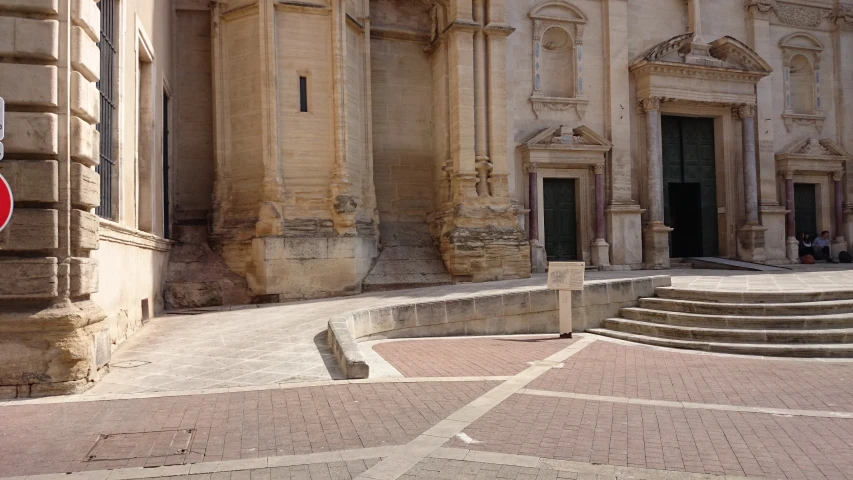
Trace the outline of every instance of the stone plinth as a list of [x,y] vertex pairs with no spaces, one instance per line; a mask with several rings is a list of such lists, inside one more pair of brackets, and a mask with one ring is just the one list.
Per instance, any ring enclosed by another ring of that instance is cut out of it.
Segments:
[[738,258],[743,261],[758,263],[763,263],[766,261],[765,242],[765,233],[768,228],[758,225],[746,225],[739,227],[737,232],[738,248]]
[[660,223],[652,223],[647,225],[643,232],[643,250],[645,267],[651,269],[666,269],[670,268],[670,257],[669,234],[673,229]]

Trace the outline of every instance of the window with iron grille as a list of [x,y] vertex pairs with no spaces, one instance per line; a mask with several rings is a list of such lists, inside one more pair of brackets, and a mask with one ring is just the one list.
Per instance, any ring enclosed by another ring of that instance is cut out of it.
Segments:
[[113,169],[115,162],[113,144],[113,133],[115,114],[115,85],[113,76],[116,54],[115,34],[116,30],[116,12],[119,0],[100,0],[98,4],[101,16],[101,33],[99,45],[100,53],[100,79],[97,85],[100,92],[100,122],[97,127],[100,134],[100,161],[96,169],[100,176],[100,205],[95,212],[100,216],[109,219],[113,219]]

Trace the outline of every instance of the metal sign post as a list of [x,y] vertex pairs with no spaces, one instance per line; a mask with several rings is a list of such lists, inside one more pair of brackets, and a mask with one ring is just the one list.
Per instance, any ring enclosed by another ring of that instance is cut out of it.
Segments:
[[547,288],[551,290],[558,290],[559,298],[558,304],[560,325],[560,337],[568,338],[572,338],[572,304],[571,299],[572,291],[582,291],[584,283],[585,262],[550,262],[548,270],[548,283]]
[[[12,213],[14,208],[14,201],[10,186],[4,177],[0,173],[0,232],[9,224],[12,217]],[[0,96],[0,160],[2,160],[4,155],[4,149],[2,141],[5,137],[5,100]]]

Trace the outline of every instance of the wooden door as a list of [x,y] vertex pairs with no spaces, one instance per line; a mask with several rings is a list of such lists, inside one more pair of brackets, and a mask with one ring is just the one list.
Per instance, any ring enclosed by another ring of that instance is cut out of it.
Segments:
[[559,261],[578,260],[578,255],[577,213],[576,204],[576,183],[574,179],[543,179],[545,247],[548,261]]

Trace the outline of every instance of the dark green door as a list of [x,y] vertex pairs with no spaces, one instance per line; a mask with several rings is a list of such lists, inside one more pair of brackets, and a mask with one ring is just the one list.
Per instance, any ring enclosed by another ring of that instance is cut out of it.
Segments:
[[816,188],[814,184],[804,184],[796,183],[794,187],[795,220],[796,232],[798,239],[801,233],[808,233],[813,239],[818,234],[817,230],[816,199]]
[[575,179],[543,179],[545,247],[548,261],[578,260],[577,229]]
[[674,229],[670,238],[671,257],[716,256],[719,251],[713,118],[662,116],[662,125],[665,223]]

